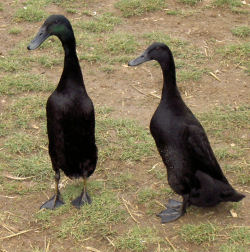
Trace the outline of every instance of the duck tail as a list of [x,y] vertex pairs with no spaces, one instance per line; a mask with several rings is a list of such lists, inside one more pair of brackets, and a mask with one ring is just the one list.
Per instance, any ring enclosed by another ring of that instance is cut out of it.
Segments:
[[221,197],[223,200],[224,201],[228,201],[237,202],[241,200],[246,196],[236,191],[232,188],[231,190],[225,191],[221,193]]

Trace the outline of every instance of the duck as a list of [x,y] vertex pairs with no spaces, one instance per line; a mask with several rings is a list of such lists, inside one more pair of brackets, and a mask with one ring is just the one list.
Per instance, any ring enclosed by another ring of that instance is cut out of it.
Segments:
[[214,154],[205,131],[201,124],[184,102],[178,89],[176,82],[176,76],[175,65],[173,55],[169,47],[165,43],[154,42],[138,57],[128,63],[129,66],[136,66],[148,61],[154,60],[158,62],[162,70],[163,78],[163,87],[160,102],[151,119],[150,126],[150,131],[155,141],[158,151],[167,170],[167,176],[168,182],[173,191],[182,197],[182,202],[170,198],[166,205],[166,209],[156,215],[161,218],[161,223],[167,223],[176,220],[185,214],[187,208],[191,205],[202,207],[211,207],[223,202],[231,201],[237,202],[246,197],[234,189],[230,184],[224,174]]
[[46,105],[47,131],[49,144],[48,149],[53,169],[55,173],[55,193],[52,198],[45,202],[40,208],[50,209],[52,210],[61,206],[64,204],[59,189],[60,171],[63,171],[65,175],[71,179],[83,178],[83,188],[81,194],[71,202],[74,207],[79,208],[85,204],[90,204],[92,201],[87,191],[87,180],[94,172],[96,168],[98,157],[98,151],[95,139],[95,114],[93,102],[88,95],[85,86],[76,50],[76,42],[72,26],[69,20],[64,15],[52,15],[47,18],[35,37],[30,43],[26,49],[33,50],[37,48],[49,37],[53,35],[59,38],[64,50],[64,65],[60,80],[56,88],[49,97]]

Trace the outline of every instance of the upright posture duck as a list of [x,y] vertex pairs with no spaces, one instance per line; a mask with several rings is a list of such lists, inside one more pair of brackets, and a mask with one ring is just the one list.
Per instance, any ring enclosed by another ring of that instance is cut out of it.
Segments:
[[57,87],[47,100],[46,110],[47,114],[47,127],[49,142],[49,153],[51,160],[53,169],[55,172],[55,195],[41,206],[41,208],[53,209],[60,206],[64,203],[61,198],[58,186],[60,178],[60,169],[64,172],[67,177],[74,178],[82,177],[84,182],[81,195],[71,202],[78,208],[85,203],[92,203],[87,191],[86,180],[95,170],[97,162],[97,148],[95,142],[95,116],[93,104],[86,91],[84,84],[81,70],[76,52],[76,43],[72,27],[68,19],[61,15],[51,15],[44,23],[36,36],[31,42],[28,47],[29,51],[35,49],[41,45],[49,36],[54,35],[59,38],[63,46],[65,55],[64,60],[64,68],[59,82]]
[[150,130],[163,161],[167,169],[168,182],[172,189],[183,198],[183,203],[173,200],[169,200],[166,210],[157,215],[161,217],[162,223],[173,221],[179,218],[186,212],[186,208],[190,205],[205,207],[213,206],[221,202],[230,201],[240,201],[244,196],[233,189],[224,175],[218,163],[212,150],[204,129],[184,102],[181,97],[176,84],[175,63],[169,47],[162,43],[152,43],[141,56],[129,62],[129,66],[136,66],[146,61],[155,60],[160,64],[163,74],[163,88],[160,103],[151,120],[150,126]]

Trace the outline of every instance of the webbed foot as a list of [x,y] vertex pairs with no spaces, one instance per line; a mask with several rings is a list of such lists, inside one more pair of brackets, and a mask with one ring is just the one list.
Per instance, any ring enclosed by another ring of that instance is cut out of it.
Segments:
[[82,205],[87,204],[91,204],[92,202],[91,198],[90,197],[87,192],[84,193],[83,191],[80,196],[79,196],[71,202],[72,205],[79,209]]
[[156,215],[161,218],[161,223],[166,223],[174,221],[181,217],[183,215],[181,209],[177,210],[172,208],[166,208],[168,209],[164,210],[158,214]]
[[58,195],[54,195],[51,199],[45,202],[40,208],[41,209],[46,208],[44,209],[49,209],[54,210],[54,209],[59,207],[63,205],[64,203],[61,198],[59,193]]
[[181,209],[182,205],[182,202],[177,201],[172,199],[169,199],[168,203],[166,205],[167,208],[177,209],[175,210]]
[[167,209],[165,210],[156,215],[161,218],[161,223],[166,223],[174,221],[181,217],[186,212],[185,207],[182,202],[177,201],[172,199],[169,199],[168,203],[166,205]]

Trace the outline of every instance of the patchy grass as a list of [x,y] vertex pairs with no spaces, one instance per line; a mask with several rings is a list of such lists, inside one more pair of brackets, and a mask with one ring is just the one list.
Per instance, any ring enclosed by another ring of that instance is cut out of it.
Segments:
[[14,16],[16,21],[21,22],[21,21],[36,22],[43,20],[47,15],[47,13],[43,10],[33,6],[28,6],[30,5],[26,6],[17,10]]
[[8,109],[5,118],[11,120],[14,125],[14,127],[24,129],[29,129],[32,127],[32,123],[36,124],[36,122],[38,123],[37,128],[35,127],[34,129],[39,129],[39,128],[43,129],[45,126],[45,109],[47,97],[42,96],[44,95],[38,96],[31,95],[28,97],[20,97],[18,100],[14,101]]
[[21,33],[23,31],[21,29],[17,27],[14,27],[9,30],[9,34],[11,34],[16,35]]
[[248,107],[240,107],[236,110],[230,107],[218,108],[208,112],[203,113],[198,116],[202,123],[208,134],[209,135],[221,140],[226,143],[232,143],[232,141],[237,143],[244,142],[244,138],[239,139],[239,130],[248,127],[247,121],[248,121],[250,115],[250,111]]
[[20,94],[24,92],[37,91],[37,92],[42,91],[52,91],[53,87],[49,84],[45,76],[41,75],[32,75],[25,73],[21,74],[11,75],[5,75],[0,81],[0,92],[3,94],[13,95],[16,94]]
[[248,251],[248,247],[250,243],[250,228],[248,227],[232,227],[234,228],[228,227],[228,228],[232,230],[228,233],[229,240],[228,238],[227,243],[223,244],[219,249],[220,252],[225,252],[230,251],[234,252],[239,251],[246,252]]
[[11,160],[9,163],[9,167],[11,167],[12,171],[16,176],[25,177],[34,176],[33,180],[42,181],[40,180],[45,180],[49,177],[51,179],[54,174],[52,170],[49,158],[47,152],[45,155],[44,151],[41,151],[31,155],[30,156],[26,156],[16,159]]
[[236,228],[230,232],[230,237],[229,239],[230,243],[237,244],[242,244],[249,245],[250,243],[250,228],[248,227],[240,227]]
[[107,37],[103,37],[99,35],[95,35],[89,36],[90,37],[79,45],[86,48],[85,53],[79,55],[80,60],[85,60],[91,62],[104,62],[108,64],[114,64],[118,62],[121,63],[127,63],[137,48],[138,44],[136,40],[135,36],[125,33],[117,33],[111,34]]
[[240,7],[242,6],[242,2],[239,0],[214,0],[213,3],[214,6],[219,7],[226,7],[224,6],[231,7]]
[[140,190],[137,197],[138,199],[138,203],[144,203],[152,200],[156,197],[158,193],[154,190],[150,188],[143,188],[145,189]]
[[[87,205],[72,217],[70,216],[62,222],[60,226],[56,228],[58,233],[59,237],[65,238],[69,235],[78,241],[82,240],[82,237],[91,236],[100,235],[104,237],[114,234],[115,230],[115,224],[122,222],[125,220],[126,213],[121,207],[120,201],[119,201],[114,193],[106,191],[98,194],[93,195],[93,202],[91,205]],[[114,225],[111,229],[110,225]]]
[[[133,121],[129,120],[116,120],[108,118],[100,118],[100,120],[97,120],[97,140],[101,148],[105,146],[109,153],[111,150],[113,159],[123,160],[138,161],[146,157],[149,157],[152,153],[154,146],[153,140],[150,134],[146,130],[139,126]],[[117,142],[112,140],[116,136]],[[111,158],[108,153],[106,156],[107,157]]]
[[178,82],[193,81],[199,81],[201,78],[204,72],[208,72],[203,70],[202,70],[194,68],[195,69],[189,70],[182,70],[177,72],[177,78]]
[[240,107],[236,110],[229,107],[222,108],[217,108],[209,112],[201,113],[198,117],[203,125],[209,137],[213,137],[217,143],[223,144],[223,147],[218,148],[214,148],[215,156],[221,161],[230,161],[230,166],[229,164],[223,167],[227,173],[231,173],[236,179],[237,183],[244,185],[248,185],[250,182],[250,177],[248,174],[249,164],[244,158],[247,154],[247,149],[243,147],[246,146],[248,140],[243,132],[249,129],[247,122],[250,116],[250,111],[248,107]]
[[180,230],[180,234],[182,238],[186,241],[199,245],[200,245],[206,242],[214,242],[216,239],[216,235],[220,232],[221,228],[220,227],[209,222],[210,223],[202,223],[197,225],[189,224],[184,224]]
[[103,32],[111,31],[114,29],[115,25],[121,24],[122,21],[121,18],[114,16],[114,14],[110,13],[105,13],[100,16],[97,17],[93,17],[93,19],[89,21],[83,22],[79,22],[78,26],[87,31],[98,33]]
[[234,153],[230,152],[228,148],[218,148],[220,149],[216,149],[214,150],[216,157],[220,160],[232,160],[237,159],[241,156],[240,153]]
[[148,247],[149,244],[156,244],[162,241],[163,240],[158,237],[157,236],[157,231],[153,229],[148,227],[146,228],[140,228],[136,226],[131,229],[125,234],[123,236],[119,237],[115,245],[119,249],[123,249],[131,251],[145,251]]
[[177,10],[166,10],[166,14],[169,15],[175,16],[181,14],[181,11]]
[[124,17],[139,16],[144,14],[150,12],[163,9],[165,6],[165,0],[120,0],[115,4],[116,8],[117,8],[121,10],[122,14]]
[[203,1],[201,0],[178,0],[178,2],[182,3],[187,5],[194,6],[199,2]]
[[242,8],[244,7],[240,8],[236,7],[231,7],[231,11],[235,14],[238,14],[249,15],[250,11],[247,9]]
[[241,38],[245,38],[250,36],[250,28],[247,26],[238,26],[240,27],[236,27],[231,30],[232,34],[236,36]]
[[[160,212],[170,196],[176,196],[167,183],[167,173],[158,153],[153,139],[144,123],[130,115],[122,115],[118,118],[116,108],[104,106],[110,102],[104,96],[114,99],[105,83],[112,83],[111,79],[121,79],[120,68],[154,41],[164,42],[170,47],[174,55],[177,71],[177,79],[186,88],[188,83],[199,80],[202,88],[203,77],[211,63],[216,64],[212,55],[205,57],[203,45],[195,46],[188,35],[181,33],[179,28],[167,34],[163,25],[168,25],[169,15],[177,19],[194,14],[198,16],[204,13],[204,4],[196,4],[196,9],[183,5],[172,3],[173,10],[165,10],[167,1],[112,1],[116,9],[107,2],[101,4],[96,0],[91,1],[41,0],[29,0],[24,3],[16,1],[0,5],[0,10],[5,11],[12,7],[11,20],[22,22],[13,26],[9,23],[6,30],[12,40],[11,48],[6,47],[1,54],[0,67],[0,192],[0,201],[4,202],[0,217],[1,222],[20,231],[30,227],[39,230],[8,240],[1,241],[0,250],[14,250],[17,243],[22,246],[21,251],[35,251],[56,250],[61,247],[84,251],[89,247],[103,251],[172,251],[174,247],[178,251],[192,251],[196,249],[211,251],[248,251],[249,241],[249,228],[244,226],[242,219],[246,216],[246,200],[239,204],[226,203],[218,206],[219,211],[225,213],[222,218],[217,212],[217,208],[211,210],[190,208],[188,215],[174,223],[161,225],[155,214]],[[88,79],[103,78],[104,85],[87,86],[88,91],[95,102],[96,116],[96,133],[99,156],[97,169],[89,180],[88,189],[93,201],[92,205],[86,205],[80,210],[74,209],[70,203],[82,191],[82,181],[71,181],[62,174],[61,182],[63,186],[61,192],[65,205],[54,211],[38,211],[39,205],[54,193],[54,175],[47,149],[48,144],[45,111],[46,101],[59,79],[63,64],[63,51],[60,41],[52,36],[36,51],[27,53],[26,46],[36,33],[45,17],[58,9],[71,20],[77,42],[77,49],[80,60],[84,61],[84,79],[86,70],[86,84]],[[249,107],[218,107],[197,115],[207,132],[223,170],[237,189],[243,192],[250,184],[247,136],[249,116]],[[245,39],[249,37],[248,32],[239,27],[231,29],[240,42],[234,45],[225,40],[225,46],[216,49],[213,43],[208,45],[225,64],[238,64],[247,67],[249,46]],[[132,23],[145,18],[156,29],[146,30],[128,29]],[[227,7],[233,11],[230,15],[249,13],[240,5],[228,2],[221,6],[227,15]],[[145,102],[131,104],[137,106],[146,106],[152,113],[157,99],[145,97]],[[24,181],[5,178],[5,173],[22,178],[32,177]],[[0,226],[1,237],[12,233]],[[154,21],[159,15],[164,19],[159,26]],[[240,218],[232,218],[229,212],[232,208]],[[194,214],[200,222],[190,224]],[[96,87],[103,92],[102,97],[96,91]],[[191,86],[195,94],[197,83]],[[128,82],[135,80],[127,75]],[[217,8],[208,11],[217,13]],[[30,32],[24,32],[29,25]],[[199,2],[189,0],[190,4]],[[166,237],[173,243],[167,242]],[[124,93],[128,87],[124,86]],[[156,14],[150,13],[159,10]],[[193,95],[192,102],[196,101]]]
[[26,154],[30,154],[35,151],[38,150],[40,150],[39,145],[41,144],[38,137],[30,135],[27,135],[27,133],[15,133],[15,134],[6,139],[4,146],[6,150],[10,152],[9,153],[15,154],[19,154],[21,155]]
[[135,52],[137,44],[135,37],[131,35],[122,33],[115,33],[117,34],[112,34],[106,41],[106,51],[112,55],[130,54]]

